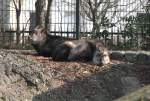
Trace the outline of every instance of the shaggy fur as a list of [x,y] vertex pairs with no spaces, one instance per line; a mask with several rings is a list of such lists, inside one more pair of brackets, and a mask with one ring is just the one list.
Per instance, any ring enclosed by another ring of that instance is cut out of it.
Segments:
[[109,57],[108,51],[100,41],[92,40],[87,40],[83,39],[79,40],[70,40],[66,38],[63,38],[58,36],[54,36],[47,34],[46,33],[45,29],[42,27],[38,27],[40,26],[36,27],[31,35],[30,34],[31,43],[37,52],[41,55],[51,57],[55,60],[60,61],[73,61],[80,60],[93,61],[94,64],[100,65],[104,65],[109,63],[110,62]]

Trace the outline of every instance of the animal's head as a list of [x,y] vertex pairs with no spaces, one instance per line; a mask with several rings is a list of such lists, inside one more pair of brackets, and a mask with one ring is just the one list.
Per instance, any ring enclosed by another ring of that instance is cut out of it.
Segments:
[[96,45],[96,50],[102,55],[100,56],[104,56],[108,55],[108,51],[106,47],[104,46],[102,42],[97,42]]
[[32,44],[35,45],[39,45],[45,42],[47,36],[46,29],[44,27],[38,26],[36,27],[35,27],[31,34],[29,36],[30,39]]
[[93,62],[98,65],[105,65],[110,63],[110,59],[108,50],[106,50],[108,49],[104,47],[102,43],[97,43],[96,46],[96,50],[93,57]]

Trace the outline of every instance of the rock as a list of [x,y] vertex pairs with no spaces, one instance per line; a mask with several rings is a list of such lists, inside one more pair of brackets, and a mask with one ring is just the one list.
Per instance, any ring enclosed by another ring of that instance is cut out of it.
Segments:
[[118,99],[113,101],[150,101],[150,86],[146,86],[130,94],[120,98]]
[[[28,91],[28,86],[32,87],[30,88],[35,90],[33,91],[36,91],[37,90],[33,88],[35,88],[37,87],[37,88],[45,82],[44,80],[43,73],[41,69],[42,65],[41,64],[26,57],[20,54],[18,54],[3,50],[0,50],[0,86],[0,101],[31,101],[33,95],[34,95],[29,89]],[[26,100],[27,99],[29,100]]]
[[148,56],[148,55],[143,53],[139,53],[136,58],[137,63],[150,63],[150,56]]
[[121,82],[123,85],[123,93],[126,94],[127,94],[136,90],[141,87],[139,80],[135,77],[123,77],[121,78]]
[[136,53],[130,53],[132,52],[128,53],[130,52],[126,53],[125,54],[125,61],[128,62],[135,63],[136,61]]
[[111,52],[110,54],[110,58],[115,60],[119,60],[123,61],[124,59],[124,52]]

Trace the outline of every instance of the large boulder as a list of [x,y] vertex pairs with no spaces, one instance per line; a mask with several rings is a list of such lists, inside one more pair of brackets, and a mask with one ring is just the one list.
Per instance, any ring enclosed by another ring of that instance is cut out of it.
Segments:
[[116,100],[113,101],[150,101],[150,86],[146,86],[132,93],[120,98]]

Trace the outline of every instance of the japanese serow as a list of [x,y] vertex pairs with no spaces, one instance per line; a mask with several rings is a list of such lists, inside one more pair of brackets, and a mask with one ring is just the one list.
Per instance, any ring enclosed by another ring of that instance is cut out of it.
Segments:
[[30,34],[31,43],[36,51],[37,51],[39,55],[51,57],[55,60],[60,61],[73,61],[80,60],[93,61],[94,64],[100,65],[104,65],[110,63],[110,61],[108,51],[100,41],[92,40],[87,40],[83,39],[77,40],[72,40],[65,38],[63,38],[59,36],[55,36],[47,34],[45,28],[39,26],[35,28],[32,34]]

